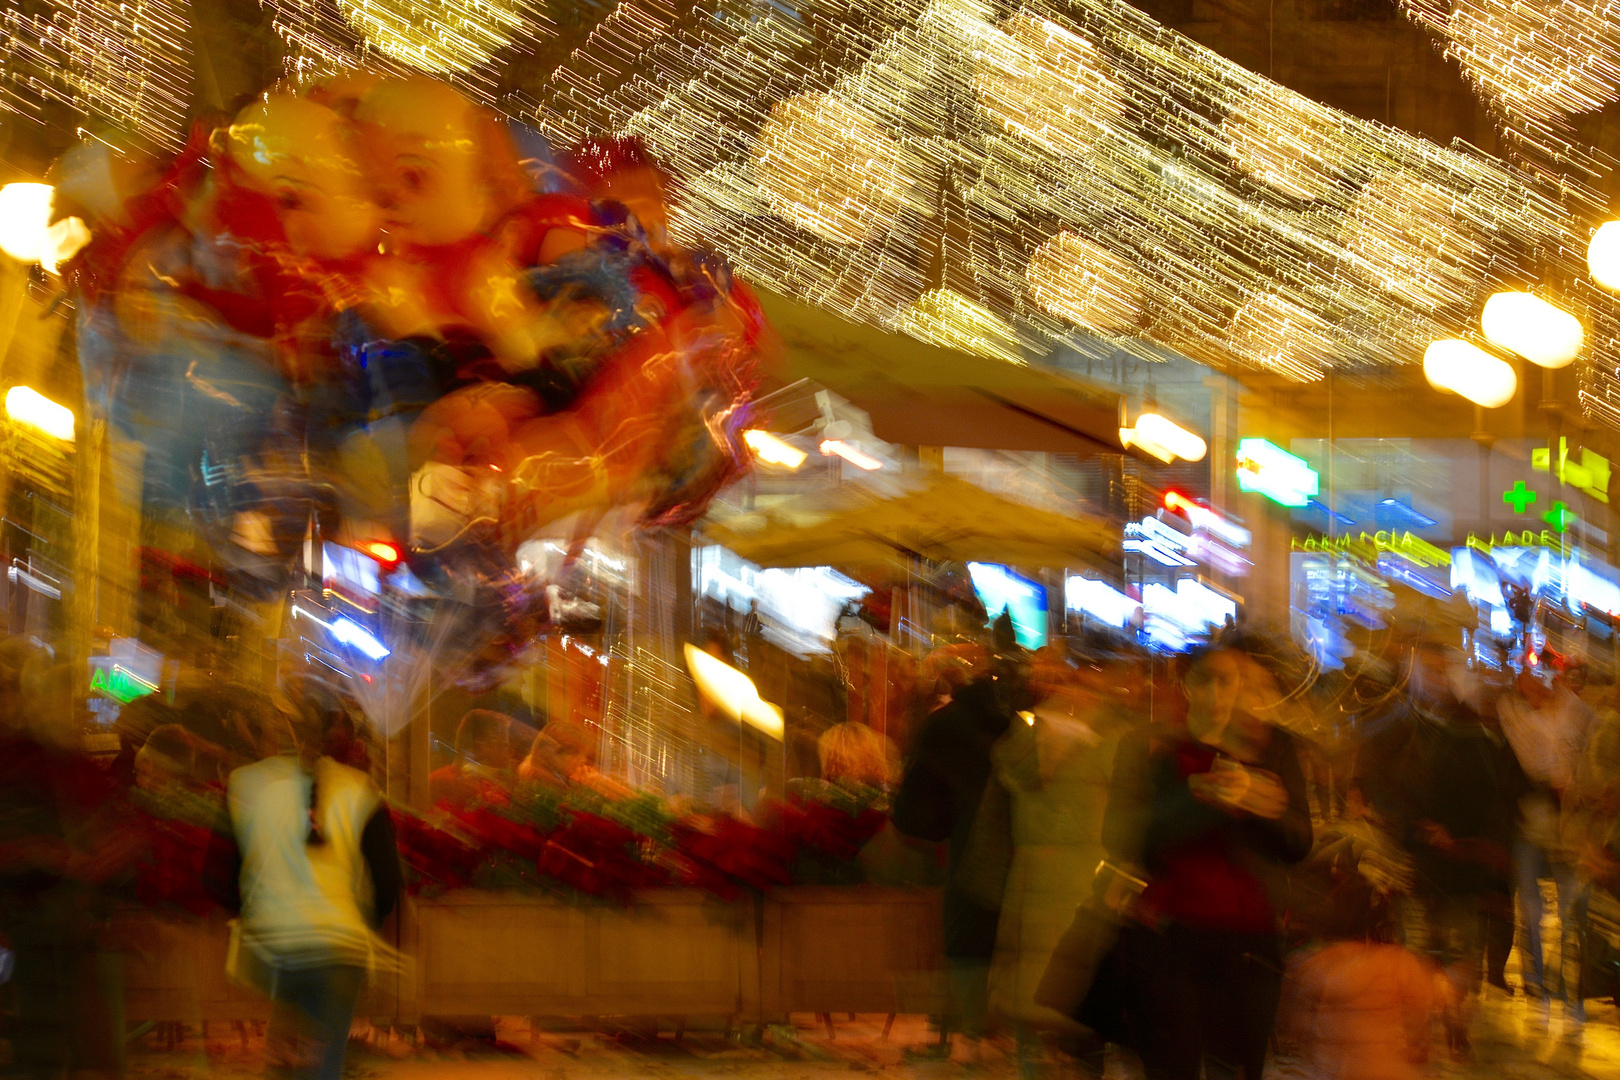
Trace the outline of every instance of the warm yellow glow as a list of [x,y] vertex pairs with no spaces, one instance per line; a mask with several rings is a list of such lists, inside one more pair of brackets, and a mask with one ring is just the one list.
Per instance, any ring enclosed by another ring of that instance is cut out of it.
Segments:
[[893,328],[908,335],[941,347],[957,349],[987,358],[1023,364],[1020,342],[1013,327],[987,308],[950,288],[930,289],[910,305],[894,320]]
[[1088,329],[1104,333],[1135,332],[1141,321],[1144,302],[1142,278],[1132,264],[1072,232],[1062,232],[1042,244],[1031,256],[1025,271],[1025,284],[1037,304],[1048,313]]
[[80,217],[71,216],[57,221],[47,228],[39,259],[42,266],[48,273],[57,274],[62,263],[67,261],[91,240],[90,229]]
[[49,435],[71,443],[75,436],[75,418],[71,410],[52,401],[27,386],[13,386],[5,395],[6,414],[15,422],[33,427]]
[[1331,192],[1344,149],[1335,112],[1292,92],[1268,88],[1269,92],[1251,92],[1237,103],[1220,128],[1235,163],[1255,180],[1297,199],[1317,199]]
[[39,262],[47,244],[47,234],[53,190],[47,184],[18,182],[0,186],[0,249],[16,260],[27,263]]
[[796,469],[802,465],[808,455],[804,452],[769,433],[759,429],[751,429],[744,432],[743,438],[757,459],[768,464],[779,465],[791,469]]
[[1484,306],[1480,324],[1487,338],[1496,345],[1514,352],[1540,366],[1557,369],[1570,365],[1579,353],[1584,339],[1584,331],[1577,318],[1532,293],[1511,291],[1494,294]]
[[834,94],[803,94],[778,102],[760,131],[751,153],[754,173],[772,211],[793,224],[824,239],[843,244],[860,244],[889,230],[905,205],[913,182],[905,167],[905,150],[866,113]]
[[701,695],[733,719],[751,726],[779,740],[784,736],[783,712],[776,706],[762,699],[754,683],[746,674],[720,659],[688,643],[684,648],[687,667]]
[[1332,363],[1335,351],[1331,328],[1325,320],[1297,303],[1271,291],[1253,296],[1238,309],[1229,328],[1229,341],[1235,352],[1250,364],[1297,381],[1320,380]]
[[1478,227],[1477,210],[1450,187],[1433,183],[1417,170],[1393,170],[1371,179],[1355,198],[1338,233],[1350,262],[1366,282],[1426,311],[1451,302],[1457,297],[1474,295],[1483,274],[1488,251]]
[[1425,352],[1424,373],[1431,385],[1441,390],[1455,393],[1486,408],[1500,407],[1511,400],[1517,388],[1517,377],[1511,365],[1469,342],[1457,339],[1443,339],[1432,343]]
[[1589,244],[1587,256],[1589,270],[1594,280],[1609,289],[1620,290],[1620,221],[1612,221],[1604,224],[1596,230]]
[[1178,458],[1190,461],[1199,461],[1207,454],[1207,445],[1204,439],[1156,413],[1144,413],[1138,419],[1135,428],[1120,428],[1121,441],[1127,446],[1133,445],[1168,463]]
[[527,25],[520,4],[505,0],[336,0],[337,7],[349,24],[366,38],[367,42],[385,55],[431,73],[464,72],[489,61],[498,50],[510,44]]
[[883,462],[867,454],[850,444],[841,440],[824,440],[820,445],[820,450],[824,455],[837,456],[866,471],[874,471],[883,468]]
[[1087,39],[1053,22],[1024,13],[1010,17],[987,36],[977,56],[973,85],[985,114],[1009,133],[1062,157],[1083,157],[1123,119],[1128,94],[1109,69],[1099,50]]

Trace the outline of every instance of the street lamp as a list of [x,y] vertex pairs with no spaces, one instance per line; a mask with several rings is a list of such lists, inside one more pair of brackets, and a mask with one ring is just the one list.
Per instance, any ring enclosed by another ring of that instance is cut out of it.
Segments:
[[1457,394],[1485,408],[1496,408],[1509,403],[1517,389],[1517,377],[1511,365],[1469,342],[1458,339],[1442,339],[1431,344],[1426,351],[1423,364],[1425,377],[1436,389]]
[[53,190],[48,184],[19,182],[0,186],[0,249],[13,258],[24,263],[38,262],[46,245]]
[[1620,290],[1620,221],[1612,221],[1604,224],[1595,231],[1589,244],[1587,259],[1591,276],[1600,284],[1612,290]]
[[53,188],[43,183],[18,182],[0,186],[0,251],[23,263],[39,263],[50,273],[57,274],[59,264],[67,260],[90,240],[90,232],[82,219],[74,215],[51,223]]
[[1481,318],[1482,329],[1491,343],[1515,353],[1544,368],[1556,369],[1568,366],[1579,355],[1585,333],[1577,318],[1532,293],[1519,291],[1495,293],[1485,303]]
[[1133,445],[1168,464],[1178,458],[1189,461],[1200,461],[1208,451],[1205,440],[1170,420],[1156,413],[1145,413],[1140,415],[1134,428],[1120,428],[1121,443],[1128,447]]

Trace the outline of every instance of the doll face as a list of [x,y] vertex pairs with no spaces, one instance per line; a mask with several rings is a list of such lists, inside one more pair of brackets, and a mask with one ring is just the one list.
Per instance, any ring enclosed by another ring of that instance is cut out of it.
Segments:
[[448,86],[426,79],[381,81],[360,99],[354,114],[362,130],[368,168],[386,215],[384,227],[390,240],[404,246],[441,246],[461,240],[487,227],[495,209],[484,160],[486,142],[478,136],[481,118],[472,104]]
[[243,110],[226,131],[228,152],[233,163],[243,172],[247,186],[273,198],[289,245],[298,253],[325,259],[343,258],[376,247],[381,214],[370,194],[345,122],[335,113],[323,106],[287,95],[271,95]]

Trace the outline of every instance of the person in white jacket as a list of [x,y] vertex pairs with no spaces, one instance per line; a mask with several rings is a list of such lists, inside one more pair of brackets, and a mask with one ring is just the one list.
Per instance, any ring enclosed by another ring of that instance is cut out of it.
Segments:
[[233,838],[225,838],[212,875],[223,904],[240,911],[239,938],[233,953],[236,977],[268,994],[273,1006],[266,1051],[273,1075],[312,1080],[337,1080],[341,1077],[349,1025],[368,972],[397,965],[397,955],[376,931],[397,903],[402,877],[390,814],[370,777],[318,753],[329,713],[313,707],[300,732],[301,751],[274,755],[231,772],[226,790]]

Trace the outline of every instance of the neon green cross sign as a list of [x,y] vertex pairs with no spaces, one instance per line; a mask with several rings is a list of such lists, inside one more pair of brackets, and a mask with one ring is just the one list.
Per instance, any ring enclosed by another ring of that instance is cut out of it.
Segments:
[[1555,501],[1549,511],[1541,515],[1542,520],[1559,532],[1566,532],[1576,516],[1568,510],[1567,504],[1561,501]]
[[1521,480],[1515,482],[1514,487],[1503,494],[1503,502],[1513,506],[1515,513],[1524,513],[1528,505],[1535,502],[1537,498],[1536,493],[1527,489],[1525,483]]

